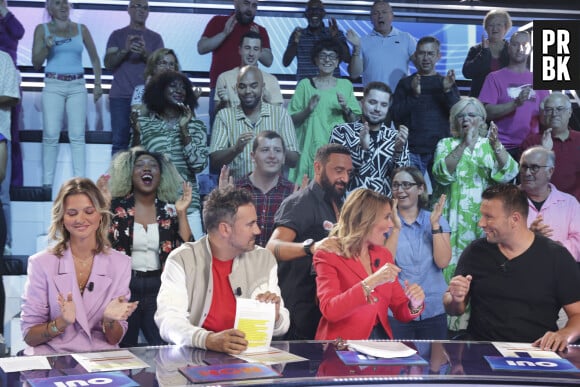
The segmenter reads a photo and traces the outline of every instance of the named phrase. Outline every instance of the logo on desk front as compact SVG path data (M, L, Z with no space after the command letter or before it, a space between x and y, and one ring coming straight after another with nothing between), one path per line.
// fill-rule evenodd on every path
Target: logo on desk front
M580 20L534 20L533 25L533 85L535 90L580 90Z
M483 356L493 370L514 371L529 371L552 372L579 372L579 370L568 360L560 358L554 358L546 359L526 357L512 357L490 356Z
M101 386L124 387L140 386L140 385L121 372L103 372L98 373L75 375L69 375L45 378L36 378L27 380L31 387L67 387L90 386Z

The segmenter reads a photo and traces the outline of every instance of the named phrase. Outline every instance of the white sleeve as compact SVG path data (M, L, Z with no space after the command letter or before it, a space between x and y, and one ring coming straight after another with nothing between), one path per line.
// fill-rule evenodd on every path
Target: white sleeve
M170 257L166 262L161 278L162 283L157 298L157 310L154 317L156 323L159 328L161 337L167 342L181 346L195 347L205 349L205 345L206 339L210 332L200 327L195 326L190 323L188 310L189 300L187 293L185 274L183 268L175 260Z

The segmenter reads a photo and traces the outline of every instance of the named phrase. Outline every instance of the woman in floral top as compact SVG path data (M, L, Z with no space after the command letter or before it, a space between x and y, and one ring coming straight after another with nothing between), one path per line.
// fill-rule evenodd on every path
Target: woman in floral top
M439 141L436 148L433 174L436 181L433 198L446 193L447 201L443 215L448 221L451 228L451 238L452 256L450 264L444 271L447 282L453 276L458 259L466 246L474 240L485 235L478 225L481 194L490 184L508 182L516 177L518 170L518 164L507 152L498 139L497 127L492 121L488 132L486 132L486 110L478 99L471 97L464 97L453 106L450 111L451 132L453 136ZM453 317L449 324L451 330L466 329L468 316L458 317Z
M144 106L137 117L132 116L133 130L132 145L141 145L149 151L162 153L173 163L184 180L190 182L192 189L192 201L188 210L188 220L195 238L199 239L203 235L200 212L200 197L196 179L196 174L202 171L207 165L208 155L206 127L202 121L195 119L193 112L197 102L189 79L183 74L173 71L166 71L154 76L146 86L143 98Z
M109 231L109 239L113 248L132 257L131 263L132 271L130 286L131 300L139 302L137 309L128 320L128 330L120 346L128 347L137 345L139 332L141 329L149 345L159 345L164 344L153 318L156 311L156 299L161 283L161 273L168 254L183 242L191 240L192 235L187 219L187 209L191 201L191 185L183 180L176 169L167 158L158 153L150 152L140 148L133 148L128 151L119 153L113 160L109 169L109 175L102 175L97 183L105 195L112 199L110 206L113 217ZM183 194L178 198L177 188L181 182Z

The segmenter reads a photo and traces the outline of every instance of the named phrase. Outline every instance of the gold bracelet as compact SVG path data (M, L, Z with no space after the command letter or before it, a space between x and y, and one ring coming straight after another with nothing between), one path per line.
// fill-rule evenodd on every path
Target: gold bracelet
M379 299L371 294L375 291L363 280L362 279L361 284L361 285L365 294L365 296L367 303L371 304L372 303L376 303Z

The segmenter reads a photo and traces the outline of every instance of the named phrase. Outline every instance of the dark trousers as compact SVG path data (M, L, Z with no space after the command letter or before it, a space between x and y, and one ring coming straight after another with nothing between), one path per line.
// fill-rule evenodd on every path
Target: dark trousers
M407 323L400 322L393 317L389 316L389 321L393 334L393 339L416 340L447 340L447 318L446 314L441 314L433 317L421 320L414 320Z
M111 121L112 139L112 155L116 154L117 152L127 150L129 146L131 130L130 120L131 108L131 98L110 98L109 100Z
M0 334L4 335L4 327L5 305L5 292L2 275L4 270L4 249L6 241L7 233L7 229L4 214L2 207L2 203L0 201ZM4 353L0 352L0 356Z
M160 338L159 330L154 320L154 315L157 308L156 299L160 288L161 282L160 276L146 277L135 277L133 274L130 282L131 298L131 302L139 301L138 307L128 319L128 328L126 334L120 344L121 347L130 347L137 346L138 340L139 332L142 331L148 345L162 345L167 344Z

